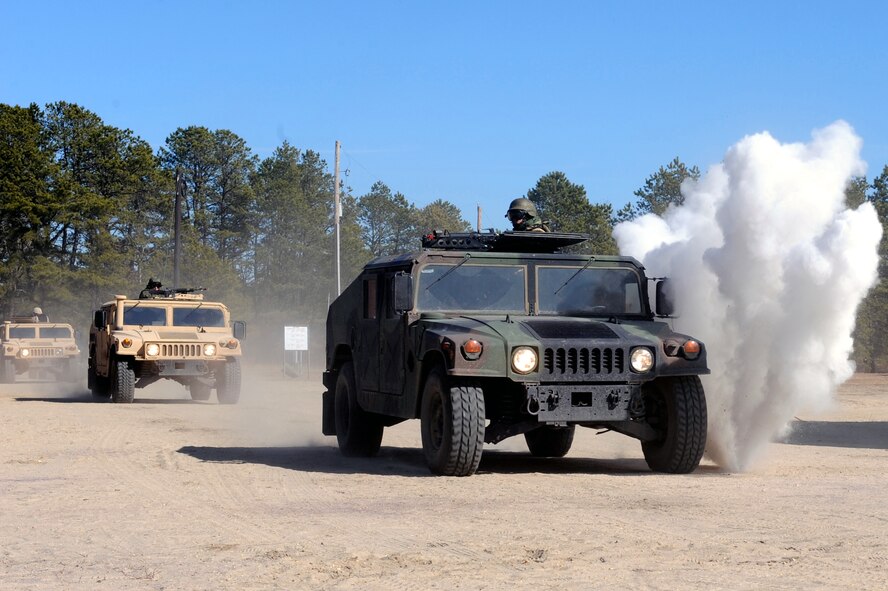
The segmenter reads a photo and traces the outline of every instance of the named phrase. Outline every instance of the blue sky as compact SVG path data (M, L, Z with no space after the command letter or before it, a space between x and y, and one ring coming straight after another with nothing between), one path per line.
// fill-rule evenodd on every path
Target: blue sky
M888 10L885 2L363 2L16 2L0 0L0 102L10 105L72 101L97 113L107 124L130 129L157 149L174 129L191 125L229 129L243 137L258 156L267 157L284 139L297 147L319 151L333 169L333 142L343 142L342 167L354 195L365 193L379 179L420 207L440 197L456 203L474 226L476 205L483 207L483 227L505 228L504 211L512 198L523 195L542 175L557 169L586 188L590 201L621 207L652 172L676 156L703 169L720 161L727 148L746 135L766 130L782 141L807 141L812 130L845 118L863 139L870 179L888 163L888 42L883 30Z

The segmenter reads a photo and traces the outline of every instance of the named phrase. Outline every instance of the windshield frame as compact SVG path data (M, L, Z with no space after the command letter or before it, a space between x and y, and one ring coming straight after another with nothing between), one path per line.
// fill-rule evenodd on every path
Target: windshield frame
M37 339L37 326L33 324L30 325L26 324L8 325L6 333L9 339ZM15 332L26 331L29 329L34 333L29 335L13 334Z
M227 320L225 310L219 306L209 305L205 302L199 302L199 305L191 306L171 306L170 319L170 326L184 328L225 328L227 325ZM176 312L180 310L187 310L185 317L189 317L198 310L207 311L217 311L221 319L221 324L216 325L200 324L176 324Z
M644 319L648 318L644 275L636 267L605 262L597 263L592 259L563 260L544 263L539 261L534 267L535 307L536 313L541 316L593 317L639 319ZM634 302L637 306L637 311L618 310L618 304L609 308L604 306L601 310L596 310L597 306L590 306L588 310L566 308L561 310L553 309L546 309L550 303L545 301L545 308L540 271L555 269L567 270L572 273L566 282L559 279L552 282L559 286L551 296L562 292L569 293L568 289L574 281L581 280L586 273L600 273L617 271L629 274L635 277L636 295ZM611 296L618 298L622 295L625 305L625 298L629 293L620 294L612 291ZM627 284L623 283L624 289Z
M147 304L141 300L133 304L125 303L122 309L123 318L122 319L121 326L133 326L144 327L148 326L153 327L169 326L169 319L168 306L164 305L157 305ZM127 313L137 308L140 310L146 310L151 309L156 310L158 309L164 312L164 320L163 324L143 324L130 322L127 318Z
M527 315L529 308L530 273L528 263L523 261L512 261L500 259L494 260L486 260L482 258L461 258L457 260L437 259L432 259L417 267L415 272L416 282L416 287L414 291L414 309L420 312L465 313L491 314L495 315L510 314ZM426 307L422 305L424 297L424 291L434 286L443 285L458 278L459 270L465 271L480 268L510 269L521 271L522 295L522 308L481 308L468 306L456 307ZM423 274L431 267L439 267L445 269L444 274L439 277L430 278L428 284L423 281ZM509 292L507 289L501 298ZM444 283L437 283L443 279Z
M39 326L39 338L58 340L74 339L74 331L72 327L68 326ZM49 336L45 334L45 331L64 331L67 333L63 336Z

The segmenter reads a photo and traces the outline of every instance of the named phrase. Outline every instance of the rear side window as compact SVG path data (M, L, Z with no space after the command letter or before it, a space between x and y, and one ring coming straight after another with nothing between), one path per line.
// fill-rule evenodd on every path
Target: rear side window
M377 318L378 300L378 291L377 276L373 275L364 279L363 284L363 319L373 319Z

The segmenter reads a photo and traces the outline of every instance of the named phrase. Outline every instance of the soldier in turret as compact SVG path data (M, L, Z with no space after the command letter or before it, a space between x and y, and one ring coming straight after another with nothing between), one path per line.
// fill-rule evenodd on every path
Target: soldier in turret
M505 217L509 219L512 224L514 231L551 232L548 224L541 219L533 202L526 198L516 198L510 204L509 208Z

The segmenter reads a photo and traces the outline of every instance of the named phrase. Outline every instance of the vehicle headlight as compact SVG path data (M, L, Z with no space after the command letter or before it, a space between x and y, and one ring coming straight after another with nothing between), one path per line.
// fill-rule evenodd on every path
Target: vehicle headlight
M27 357L31 354L30 353L29 349L25 348L22 348L20 351L20 356L23 357Z
M654 361L653 354L649 348L643 347L638 347L633 349L630 356L630 365L635 372L644 373L648 371L653 367Z
M155 356L159 355L160 351L159 344L155 343L151 343L146 345L145 350L146 356Z
M518 373L523 374L530 373L536 369L537 365L538 357L536 352L532 347L522 346L514 349L512 353L512 357L511 361L513 370Z
M216 353L216 345L212 343L206 343L203 347L203 352L205 356L214 356Z

